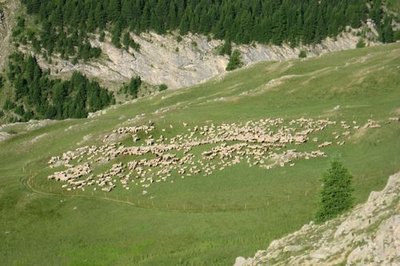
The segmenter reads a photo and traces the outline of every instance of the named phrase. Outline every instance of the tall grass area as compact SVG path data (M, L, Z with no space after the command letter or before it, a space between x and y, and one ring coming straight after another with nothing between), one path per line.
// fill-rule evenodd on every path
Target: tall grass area
M90 119L60 121L36 130L27 130L25 126L8 126L4 130L17 132L16 136L0 144L0 260L3 265L231 265L237 255L249 256L259 249L266 248L270 241L298 229L313 218L316 211L321 184L321 175L328 167L332 157L340 157L354 177L356 203L364 202L371 191L383 189L389 175L400 170L400 123L388 123L388 117L400 116L400 43L335 53L311 59L258 64L195 87L162 93L110 109L102 116ZM47 162L50 157L84 145L98 144L104 134L124 124L132 125L146 123L151 119L156 125L155 139L161 133L172 136L183 132L182 121L194 125L201 125L211 121L215 124L262 119L267 117L288 119L306 117L365 122L369 119L380 120L381 128L367 130L348 140L344 146L332 146L325 149L328 157L296 162L295 166L267 170L240 164L206 177L196 176L172 183L161 183L148 189L153 198L140 195L140 191L116 191L108 194L85 192L65 193L60 188L61 184L46 180ZM175 127L165 133L156 130L170 125ZM133 122L126 122L140 114L145 114ZM318 137L333 133L328 130Z

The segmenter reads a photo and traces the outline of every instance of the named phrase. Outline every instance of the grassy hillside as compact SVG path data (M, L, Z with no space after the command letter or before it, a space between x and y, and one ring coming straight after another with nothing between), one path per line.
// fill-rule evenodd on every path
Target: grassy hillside
M363 202L372 190L382 189L388 175L400 170L400 122L389 122L389 117L400 117L400 44L384 46L342 52L311 59L259 64L196 87L174 91L169 91L111 109L104 115L92 119L59 121L30 131L26 125L15 125L1 129L16 136L0 144L0 258L5 264L28 265L58 264L73 265L223 265L232 263L237 255L250 256L273 240L297 229L314 217L320 186L320 177L333 156L339 156L354 176L356 202ZM259 167L249 167L245 161L205 177L201 174L183 178L175 173L165 182L157 183L148 188L145 196L142 188L136 187L128 191L119 187L109 193L90 190L82 191L61 189L62 183L47 180L47 176L56 170L48 168L49 158L86 145L101 145L105 135L120 127L147 124L149 120L154 121L155 129L152 135L156 139L162 134L169 137L187 133L186 122L189 128L199 125L230 123L244 123L269 118L282 118L288 127L288 120L301 118L328 119L339 123L309 137L334 142L331 146L321 148L328 156L296 161L295 166L275 167L269 170ZM345 121L352 126L343 146L337 145L332 135L336 131L343 132L340 121ZM317 144L311 141L296 148L300 150L315 150ZM361 129L370 119L375 121L382 127ZM134 159L123 157L112 162L124 162ZM100 172L106 170L101 164L94 170ZM127 145L133 145L128 138L120 141ZM360 129L353 128L354 120ZM204 151L200 148L195 153Z

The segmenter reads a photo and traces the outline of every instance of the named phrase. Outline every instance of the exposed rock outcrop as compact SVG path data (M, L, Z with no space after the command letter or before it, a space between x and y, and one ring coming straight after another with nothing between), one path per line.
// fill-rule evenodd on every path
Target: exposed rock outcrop
M3 68L10 51L11 41L10 42L11 37L12 29L15 23L14 14L19 7L21 1L0 0L0 72Z
M0 132L0 142L4 141L5 140L6 140L11 137L11 134L9 134L6 132Z
M367 202L355 208L349 213L318 226L312 223L303 226L300 230L281 239L273 241L266 251L258 251L254 258L246 259L242 257L237 258L234 266L263 265L335 265L343 263L347 265L400 265L400 172L390 177L386 187L381 192L372 192Z
M181 41L177 41L177 34L160 35L153 33L146 33L139 36L131 35L135 42L140 44L140 51L131 50L128 52L117 48L108 41L102 42L91 40L93 45L101 48L107 59L98 60L88 63L73 64L67 61L55 59L51 65L47 64L44 60L38 60L42 67L53 69L52 73L58 75L70 74L74 71L80 71L91 77L95 78L108 87L122 83L137 75L141 76L143 80L153 85L166 84L171 88L176 88L192 86L225 73L225 69L228 62L228 57L218 55L218 48L223 42L218 40L210 40L205 36L191 34L182 37ZM244 63L248 65L263 61L278 61L297 58L301 49L308 51L309 56L314 56L330 52L355 48L359 38L352 32L342 34L336 40L329 38L317 45L292 48L286 45L281 46L265 45L258 44L233 46L241 51Z

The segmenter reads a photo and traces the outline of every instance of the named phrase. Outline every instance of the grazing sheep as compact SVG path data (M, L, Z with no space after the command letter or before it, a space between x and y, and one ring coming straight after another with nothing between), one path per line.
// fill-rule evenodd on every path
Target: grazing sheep
M246 163L250 167L259 167L267 169L278 166L295 165L294 160L307 159L327 156L321 151L299 152L295 150L289 150L286 146L295 145L304 145L314 133L322 131L331 126L338 124L328 119L315 120L304 118L293 119L286 123L282 118L272 119L268 118L255 121L248 121L244 123L226 123L218 125L211 123L201 126L190 127L184 122L185 132L172 137L168 139L161 134L156 141L154 136L150 135L155 129L154 123L150 121L147 125L124 127L119 128L105 135L103 139L105 144L100 146L84 146L72 151L66 152L59 156L51 157L48 163L51 168L65 166L68 170L55 172L47 178L63 183L62 189L84 189L88 186L94 186L94 191L98 188L106 192L110 192L119 184L128 191L130 183L146 188L175 176L189 177L199 175L207 176L218 170L222 171L228 167L241 163ZM354 128L347 124L357 125L354 120L352 124L342 120L337 127L341 128L342 133L338 131L331 135L337 145L344 145L345 141L339 141L340 136L349 136ZM126 164L120 163L113 163L108 170L95 176L89 174L92 170L90 165L105 164L112 161L133 157ZM113 135L122 136L131 136L134 144L139 141L138 134L144 135L144 143L126 147L116 140L111 141ZM326 141L317 146L321 148L332 145L332 141ZM375 121L369 120L366 127L374 127L378 125ZM202 153L194 152L197 147L201 147ZM320 138L312 136L313 142L318 142ZM143 190L143 195L147 194L147 190Z

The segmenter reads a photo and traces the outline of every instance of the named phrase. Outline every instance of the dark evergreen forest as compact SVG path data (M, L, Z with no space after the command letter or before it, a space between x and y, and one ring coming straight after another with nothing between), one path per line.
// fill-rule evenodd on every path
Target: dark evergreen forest
M25 20L21 17L19 22L20 28L18 33L23 42L30 41L38 52L44 50L50 55L56 51L66 58L73 56L77 58L89 59L100 55L100 51L90 46L88 39L88 33L99 33L102 39L106 30L112 32L112 41L116 46L129 45L138 49L134 42L125 34L127 30L137 33L151 30L162 34L172 30L178 30L183 35L189 32L205 34L213 38L247 44L253 42L280 44L284 42L294 46L300 43L309 44L318 43L327 36L336 37L347 25L357 28L368 18L372 18L376 22L381 33L382 42L393 42L393 34L388 27L391 23L391 18L384 15L382 0L339 0L333 1L321 0L169 0L21 0L27 9L28 14L33 15L41 26L40 35L23 31Z
M48 72L41 69L38 64L35 58L31 56L26 56L20 53L16 53L9 57L9 67L7 73L8 79L15 90L13 99L7 99L3 107L6 110L12 111L20 117L15 121L27 121L31 119L41 119L45 118L52 119L81 118L87 117L88 113L97 111L115 102L112 94L102 87L97 82L89 81L85 76L75 71L70 80L64 81L57 79L51 79Z

